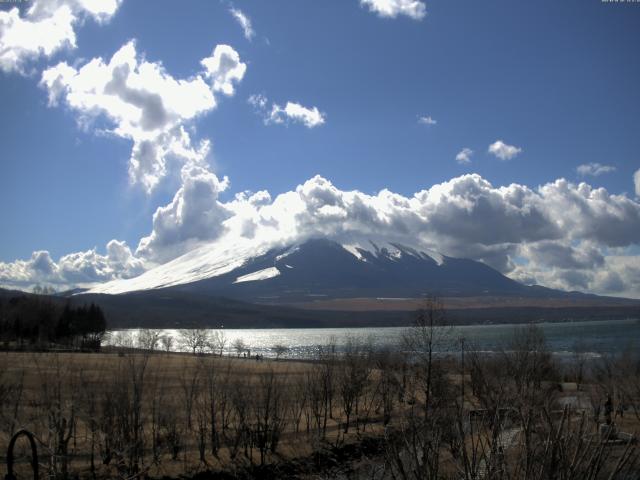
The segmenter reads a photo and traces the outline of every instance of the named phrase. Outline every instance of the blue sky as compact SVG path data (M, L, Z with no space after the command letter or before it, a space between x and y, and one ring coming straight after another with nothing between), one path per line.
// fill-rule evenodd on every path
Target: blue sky
M426 15L385 15L375 5L423 5L416 0L254 1L114 1L113 11L97 12L75 0L58 0L55 5L71 4L76 48L64 45L50 54L22 52L15 63L0 63L0 149L0 199L4 206L0 261L5 263L4 283L11 283L12 275L28 285L40 279L23 271L31 267L11 262L32 257L32 252L47 251L54 264L63 255L95 249L101 255L110 239L122 240L145 266L137 265L136 272L185 252L190 246L217 238L218 231L179 234L181 247L168 255L146 257L138 242L156 229L151 220L158 207L169 205L185 181L184 161L167 161L167 169L150 191L131 179L129 172L133 136L104 133L116 125L107 115L71 106L67 93L49 103L52 88L40 81L44 72L62 62L77 70L94 58L105 62L132 39L139 62L159 63L173 79L207 78L200 59L212 57L215 45L230 45L247 71L230 81L234 94L214 92L216 106L178 123L189 133L191 144L211 140L205 168L221 182L226 175L231 185L215 188L219 205L230 203L238 192L268 190L272 199L319 175L341 192L356 190L372 197L385 188L408 199L418 192L474 172L496 189L514 184L538 193L538 188L563 178L576 188L581 181L625 198L624 205L613 199L622 233L615 241L594 233L607 222L579 235L536 235L514 240L509 237L464 250L464 239L450 239L440 232L425 242L447 252L481 259L522 281L533 275L540 284L627 295L640 285L636 223L640 217L634 175L640 166L640 56L640 3L604 3L599 0L522 2L436 0L425 3ZM541 251L558 248L575 260L597 251L596 257L629 257L639 271L617 272L625 288L607 290L588 270L619 268L607 263L569 262L562 272ZM321 114L323 122L312 127L284 111L288 101ZM51 13L34 12L38 2L20 3L19 18L37 23ZM255 35L248 39L229 9L239 9L250 21ZM499 140L514 150L502 159L489 152L489 146ZM455 160L464 147L473 151L466 164ZM268 103L261 109L247 100L261 94ZM0 4L5 24L15 4ZM544 214L558 225L566 225L551 210ZM502 244L501 260L491 259ZM597 211L584 222L603 217ZM528 272L514 267L524 261ZM482 208L473 213L482 221Z

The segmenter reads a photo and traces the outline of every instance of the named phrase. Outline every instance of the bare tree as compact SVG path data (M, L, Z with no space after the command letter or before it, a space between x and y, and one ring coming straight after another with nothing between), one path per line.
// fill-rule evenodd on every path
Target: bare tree
M227 339L224 331L218 330L214 330L216 331L211 332L209 339L209 350L214 353L218 353L219 356L222 356L227 343Z
M168 353L171 352L174 344L174 337L168 334L167 334L160 336L160 342L164 351Z
M577 388L580 389L580 386L583 382L586 372L587 357L588 347L583 342L579 341L579 342L574 343L572 350L573 356L572 362L573 376L574 381L577 383Z
M185 329L179 331L179 345L183 348L191 351L194 355L198 353L200 354L205 352L211 343L209 330L203 329Z
M137 343L138 347L145 350L154 351L156 350L160 341L162 334L161 330L149 329L141 329L138 334L137 339Z
M180 376L180 386L182 391L182 395L184 410L186 417L186 426L189 431L192 427L192 418L193 408L199 393L201 385L202 364L198 361L195 368L190 368L185 358L184 369L183 367L184 374Z
M77 371L74 365L65 364L57 354L47 358L47 364L43 365L36 356L32 357L38 373L39 393L35 403L38 411L38 418L43 424L41 435L45 447L49 454L49 471L51 476L67 478L69 474L69 444L76 434L77 418L77 408L79 392Z
M400 393L401 387L400 375L398 367L403 363L401 358L395 355L389 349L384 349L376 353L374 359L376 367L378 371L378 384L377 391L380 403L383 413L383 425L387 425L390 423L396 402L401 397Z
M248 347L242 338L238 338L233 341L232 345L233 349L237 352L238 357L239 357L243 354L242 353L246 352Z
M324 438L326 431L326 426L328 414L327 406L328 404L326 385L322 368L315 366L305 373L307 397L308 401L309 416L315 428L317 438Z
M627 406L633 411L636 418L640 421L640 353L626 350L619 364L617 379L617 387L622 405L622 412Z
M132 349L135 345L133 336L130 331L119 331L112 335L112 342L114 346L118 347L123 350L128 349Z
M260 466L265 464L267 452L276 453L277 447L286 422L285 411L285 404L283 396L283 385L271 368L266 374L260 375L254 393L251 398L252 422L251 421L252 436L260 453Z
M536 402L542 402L548 398L541 388L543 380L550 380L556 376L551 354L546 345L546 341L543 330L538 326L532 324L524 327L516 328L500 355L505 373L507 374L514 389L512 401L529 405Z
M403 378L403 382L407 395L408 411L400 417L396 426L387 429L386 434L387 445L386 454L391 471L392 478L413 479L438 479L442 477L442 455L446 439L450 437L451 423L448 413L452 401L451 388L444 362L439 354L448 351L452 343L451 331L446 322L446 313L442 303L436 296L425 299L423 307L416 313L414 325L405 335L405 344L409 352L411 364ZM422 400L421 416L415 405Z
M145 380L147 372L149 352L130 354L118 361L116 373L105 380L101 393L100 409L101 413L100 426L103 450L103 464L115 468L118 477L123 478L140 475L144 467L145 433L146 416L144 407L146 400Z
M202 396L202 403L203 414L206 420L205 425L208 429L208 439L211 452L214 456L217 456L220 443L219 421L218 420L221 404L220 400L224 394L221 395L221 390L225 387L221 380L222 374L219 368L218 361L211 358L207 360L202 369L204 373L204 393Z
M306 386L305 377L302 375L296 375L291 381L289 387L291 391L290 401L288 403L290 413L296 433L300 432L300 425L303 415L308 409L308 394ZM309 430L309 422L307 422L307 433Z
M128 379L131 390L129 402L129 420L128 420L130 439L130 445L128 449L128 474L136 474L140 473L141 463L144 463L144 431L145 421L143 408L145 401L145 378L149 359L148 354L144 354L132 355L127 358L127 367Z
M342 405L342 409L345 415L344 432L347 433L349 429L351 416L354 409L357 416L360 397L363 393L370 374L369 362L365 355L367 351L360 342L353 338L348 338L344 353L338 365L337 382Z
M324 440L327 432L327 425L330 418L332 418L333 402L333 398L335 393L337 361L336 354L335 345L333 342L319 350L317 363L305 373L307 392L309 415L312 420L316 430L316 440Z
M231 407L231 412L228 419L229 425L228 429L223 429L225 440L229 450L229 455L233 461L242 447L244 450L244 454L246 458L251 458L250 418L251 394L252 389L245 377L241 379L235 379L229 385L230 391L229 396Z
M0 359L0 429L11 435L15 433L16 427L20 421L22 412L21 406L23 402L24 394L24 382L25 372L24 368L16 368L16 365L10 365L5 357Z
M285 354L289 351L289 347L286 346L282 344L277 344L272 347L273 352L276 354L276 360L279 360L280 357Z
M161 460L161 456L166 447L169 442L168 436L163 434L163 427L166 428L167 424L166 416L174 409L171 400L167 394L167 390L166 373L160 369L153 369L149 376L151 380L146 388L151 390L149 397L148 406L150 410L148 416L149 430L148 434L151 438L151 451L154 464L159 465Z
M411 354L416 360L415 365L417 378L422 385L423 395L423 405L425 416L427 416L431 404L435 371L440 365L436 358L434 353L445 351L451 342L451 331L446 321L446 312L440 299L436 297L429 297L424 300L424 306L416 313L414 325L405 335L404 340Z
M95 459L99 430L99 403L97 394L100 383L96 381L91 374L81 370L79 373L79 402L78 415L85 427L85 431L88 430L90 454L90 470L92 478L96 479L96 464ZM88 370L101 372L101 369L97 364Z

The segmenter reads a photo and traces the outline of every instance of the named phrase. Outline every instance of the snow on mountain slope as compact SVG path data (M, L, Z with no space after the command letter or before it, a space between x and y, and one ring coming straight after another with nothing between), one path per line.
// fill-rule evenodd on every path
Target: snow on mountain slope
M366 259L362 254L359 247L354 245L343 245L343 247L346 250L359 260L361 260L366 261Z
M385 256L398 259L405 255L409 255L418 258L427 259L429 258L441 266L444 261L444 256L440 254L424 248L418 247L412 247L393 242L374 242L370 240L366 242L354 242L342 244L343 248L360 260L366 261L366 254L376 257Z
M98 293L115 294L166 287L184 284L219 276L241 267L253 258L264 254L269 248L265 245L256 245L250 242L241 242L230 246L224 247L219 244L206 245L198 248L167 263L154 268L135 278L112 281L90 289L87 293Z
M224 245L217 243L200 247L165 264L156 267L134 278L109 282L91 289L86 293L98 293L117 294L135 291L169 287L207 280L220 279L215 288L220 288L219 281L228 286L274 279L286 272L288 276L294 270L286 259L299 255L306 242L277 248L267 244L258 245L249 241L243 241L230 245ZM419 264L424 261L436 267L443 265L445 258L441 255L421 249L384 241L352 241L344 244L327 240L325 246L329 245L350 254L358 260L372 266L387 261L394 263L411 258ZM343 266L338 260L335 265L323 265L339 273ZM328 251L322 250L314 251L304 255L333 255ZM311 270L305 276L304 281L311 281L315 271Z
M277 268L273 267L268 268L264 269L248 274L238 277L233 283L237 284L238 283L264 280L278 276L280 272Z

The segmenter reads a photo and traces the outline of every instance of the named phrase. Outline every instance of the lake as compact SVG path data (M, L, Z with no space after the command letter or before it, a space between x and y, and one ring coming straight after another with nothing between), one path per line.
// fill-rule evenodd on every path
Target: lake
M314 358L320 347L334 342L338 351L343 350L350 338L370 343L376 349L388 348L395 350L403 350L403 337L409 328L391 327L387 328L334 328L312 329L223 329L226 339L226 353L231 354L235 353L232 348L234 340L241 338L253 354L259 354L268 357L274 357L273 346L283 345L289 348L286 358L306 359ZM621 320L556 323L541 323L537 324L543 329L549 349L558 356L570 356L574 346L579 343L585 351L593 355L620 352L628 347L640 350L640 321L635 319ZM448 327L448 336L455 345L458 338L465 338L466 348L489 353L499 350L516 328L522 328L523 325L504 324L502 325L475 325ZM179 330L165 329L162 334L174 336L175 350L181 350L178 344ZM106 343L112 343L119 332L128 332L134 339L139 330L114 331Z

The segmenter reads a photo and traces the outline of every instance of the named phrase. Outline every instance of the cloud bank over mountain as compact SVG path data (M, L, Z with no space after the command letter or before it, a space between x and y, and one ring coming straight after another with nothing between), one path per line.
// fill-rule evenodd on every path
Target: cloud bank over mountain
M0 263L0 284L10 288L19 288L37 284L48 284L60 288L106 281L123 278L131 278L143 273L145 269L143 261L132 254L131 250L124 242L113 240L106 245L106 255L99 254L95 248L84 252L77 252L62 256L57 262L52 259L48 251L38 251L33 253L29 260L20 260L10 263Z
M609 294L638 296L640 291L640 169L633 176L636 197L561 178L534 188L520 183L497 187L479 174L463 174L408 195L384 189L374 194L340 188L319 174L283 193L241 192L229 200L230 179L217 174L210 165L211 140L197 137L196 121L214 112L221 101L237 94L250 65L231 45L219 44L210 49L210 55L194 62L192 74L178 75L168 71L161 60L149 60L134 39L118 46L111 56L63 61L46 67L40 74L40 85L48 98L49 108L68 108L81 130L131 141L127 172L132 185L150 195L171 172L180 176L175 195L154 211L150 231L131 246L115 239L108 242L102 254L95 248L54 259L47 250L35 251L29 259L0 264L0 284L25 288L41 282L63 288L132 277L210 243L225 251L234 245L281 246L323 236L346 244L382 239L481 261L522 282ZM0 71L25 75L31 62L76 47L76 28L87 19L101 25L113 18L123 0L35 0L26 8L0 11ZM341 112L326 113L296 94L278 92L276 102L261 94L250 95L248 102L265 125L284 126L311 134L329 129L328 118L340 119ZM488 149L475 144L450 153L459 166L480 165L482 153L498 158L502 167L523 154L524 148L493 138L487 138ZM382 18L424 19L427 13L425 3L417 0L359 0L362 15L370 20L367 10ZM596 177L616 171L616 166L590 162L574 169L581 176ZM230 4L226 7L242 28L247 41L255 36L249 16ZM425 114L417 122L435 133L446 125Z
M183 167L183 185L168 205L159 208L154 215L152 232L140 241L134 256L123 243L112 244L106 257L92 251L64 256L56 263L44 252L36 252L30 260L0 265L0 282L8 283L15 279L24 282L94 282L127 277L141 271L143 262L147 267L174 259L200 245L213 243L224 249L236 243L253 243L260 247L288 245L316 237L325 237L345 243L385 240L433 250L452 256L481 260L515 279L528 283L538 283L557 288L586 290L605 294L632 295L640 288L640 262L627 251L640 242L640 203L624 195L612 195L604 189L560 179L534 189L518 184L496 187L478 174L463 175L407 196L384 190L372 195L357 191L343 191L323 176L315 176L292 190L273 197L267 192L237 194L233 200L223 203L218 195L230 187L228 181L201 167ZM112 253L116 245L120 246L120 256Z

